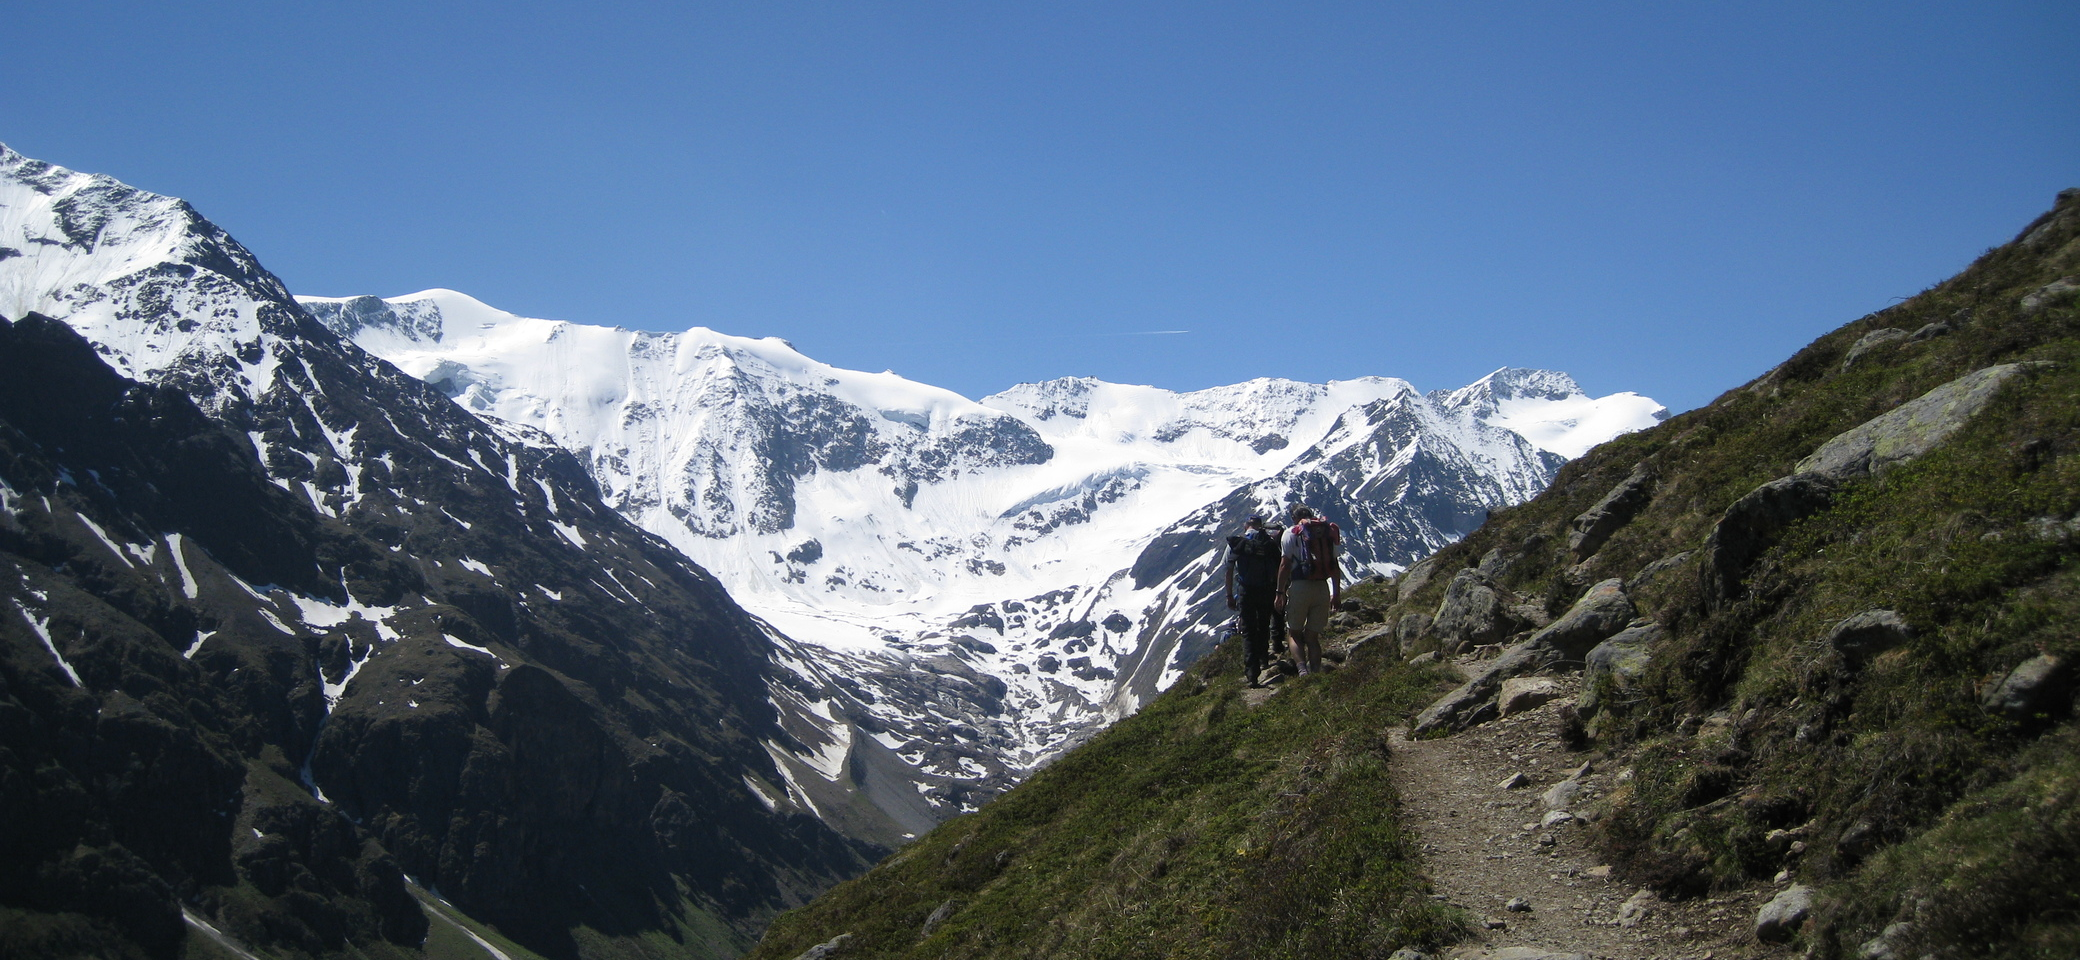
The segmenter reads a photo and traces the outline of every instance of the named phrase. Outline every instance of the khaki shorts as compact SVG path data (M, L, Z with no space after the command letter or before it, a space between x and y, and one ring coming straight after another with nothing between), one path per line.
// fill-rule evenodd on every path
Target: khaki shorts
M1305 634L1318 635L1324 630L1331 612L1331 599L1330 580L1304 580L1296 579L1289 582L1285 614L1289 630Z

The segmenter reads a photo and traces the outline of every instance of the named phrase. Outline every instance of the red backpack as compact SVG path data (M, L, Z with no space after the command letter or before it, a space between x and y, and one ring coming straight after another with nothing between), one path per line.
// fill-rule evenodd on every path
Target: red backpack
M1294 579L1324 580L1340 576L1335 549L1340 542L1340 529L1332 522L1318 518L1310 518L1301 521L1293 527L1300 547L1292 575Z

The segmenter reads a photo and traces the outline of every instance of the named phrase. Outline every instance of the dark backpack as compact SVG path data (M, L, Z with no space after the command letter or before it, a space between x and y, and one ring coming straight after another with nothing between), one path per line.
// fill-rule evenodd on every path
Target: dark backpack
M1334 522L1316 518L1299 521L1293 529L1299 541L1299 553L1295 560L1293 575L1294 579L1325 580L1339 575L1335 548L1340 542L1340 531Z
M1242 589L1250 591L1275 588L1280 559L1279 537L1257 530L1252 530L1243 535L1231 536L1227 538L1231 551L1229 562L1233 565L1238 582Z

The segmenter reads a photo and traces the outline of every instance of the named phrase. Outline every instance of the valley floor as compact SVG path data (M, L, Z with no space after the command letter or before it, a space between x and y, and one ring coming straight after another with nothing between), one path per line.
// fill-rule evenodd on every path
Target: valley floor
M1616 881L1598 860L1582 820L1545 827L1547 791L1589 763L1574 810L1585 810L1593 796L1611 789L1623 768L1592 753L1569 752L1560 740L1558 711L1564 699L1442 739L1409 740L1404 729L1393 733L1391 770L1403 807L1403 821L1420 835L1426 871L1442 899L1470 914L1473 936L1445 953L1449 957L1529 960L1550 955L1618 960L1768 958L1791 956L1790 950L1756 942L1751 931L1757 911L1778 889L1766 885L1679 902L1666 901ZM1521 773L1520 786L1502 785Z

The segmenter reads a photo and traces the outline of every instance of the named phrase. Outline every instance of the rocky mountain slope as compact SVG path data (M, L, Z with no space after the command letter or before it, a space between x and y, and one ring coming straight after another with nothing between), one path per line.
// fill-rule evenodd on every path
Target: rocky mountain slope
M1089 732L1133 711L1210 648L1226 612L1218 594L1217 545L1248 516L1305 496L1350 530L1354 575L1392 573L1474 528L1489 509L1521 501L1541 490L1561 461L1612 435L1656 422L1659 405L1629 393L1594 400L1562 373L1505 369L1462 389L1424 395L1402 380L1372 378L1321 385L1269 379L1187 393L1074 378L1020 386L978 402L895 376L843 370L805 357L783 341L742 339L702 329L662 334L514 316L449 290L395 298L301 299L320 321L485 416L539 429L579 455L613 507L716 573L735 597L792 641L793 684L821 719L821 762L797 767L795 789L824 809L864 792L909 834L978 804ZM856 756L871 755L885 774L862 786L845 772Z
M772 695L786 671L767 629L736 606L713 577L603 504L584 467L538 432L485 421L314 322L248 252L182 202L0 151L0 312L5 314L0 435L0 639L0 777L6 778L0 901L9 955L172 956L199 943L182 924L279 956L412 954L429 928L413 891L432 891L541 956L732 955L770 914L855 871L879 849L847 838L790 792L788 765L819 754L792 734L801 705Z
M2074 710L2080 578L2080 189L2016 238L1919 296L1848 324L1708 406L1608 443L1565 465L1540 497L1505 511L1389 584L1360 587L1337 670L1250 692L1232 675L1240 653L1223 646L1150 704L974 815L950 822L861 877L777 922L753 957L1122 957L1146 955L1386 957L1458 944L1469 956L1568 956L2059 957L2080 951L2080 749ZM1438 813L1511 826L1478 835L1416 823L1393 786L1396 767L1441 757L1480 807ZM1547 861L1553 887L1576 900L1458 901L1493 880L1438 871L1484 871L1533 883L1520 860ZM1396 725L1454 750L1396 749Z

